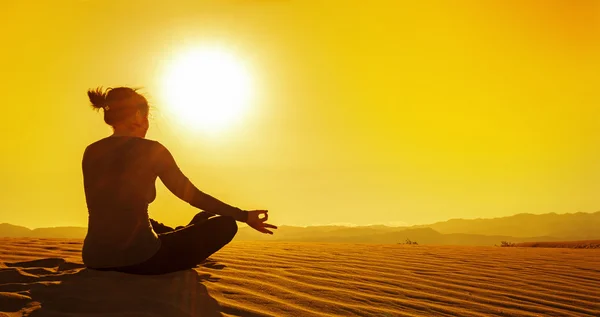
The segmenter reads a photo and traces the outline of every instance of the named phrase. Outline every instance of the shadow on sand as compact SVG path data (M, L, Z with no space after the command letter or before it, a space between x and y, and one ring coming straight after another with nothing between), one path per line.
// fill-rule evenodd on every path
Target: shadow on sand
M202 281L216 282L220 280L208 274L201 274L192 269L163 275L151 276L142 276L111 272L97 271L84 268L82 264L68 262L60 258L49 258L33 261L13 263L5 263L6 268L0 268L0 292L9 292L15 296L0 298L0 303L15 312L30 316L84 316L88 315L103 316L221 316L222 309L216 300L210 296ZM226 266L210 260L201 265L216 269L221 269Z

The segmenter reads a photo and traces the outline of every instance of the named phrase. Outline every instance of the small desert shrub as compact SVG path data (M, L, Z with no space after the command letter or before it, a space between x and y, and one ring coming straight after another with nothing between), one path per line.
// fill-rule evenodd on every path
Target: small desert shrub
M517 244L507 241L501 241L501 245L499 246L504 247L515 247L516 245Z
M415 241L411 241L408 237L405 241L405 243L398 243L400 244L413 245L417 245L419 244Z

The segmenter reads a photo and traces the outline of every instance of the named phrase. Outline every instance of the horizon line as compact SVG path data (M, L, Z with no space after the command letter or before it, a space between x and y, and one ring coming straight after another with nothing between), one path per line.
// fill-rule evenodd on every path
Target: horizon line
M354 228L355 227L364 227L381 226L401 228L406 227L423 226L455 220L489 220L512 217L520 215L535 215L539 216L544 215L558 215L581 214L579 213L590 214L600 213L600 209L596 211L590 212L581 211L560 213L553 212L537 214L531 213L521 213L505 216L485 218L451 218L444 220L426 223L411 224L401 221L392 221L384 223L361 224L357 224L346 222L338 222L326 224L312 224L308 225L290 224L279 224L276 226L299 227L303 228L314 227L320 227L333 226ZM6 222L0 222L0 226L4 224L26 228L30 230L52 228L87 228L87 225L84 226L80 225L71 225L49 226L32 228L27 226L14 224Z

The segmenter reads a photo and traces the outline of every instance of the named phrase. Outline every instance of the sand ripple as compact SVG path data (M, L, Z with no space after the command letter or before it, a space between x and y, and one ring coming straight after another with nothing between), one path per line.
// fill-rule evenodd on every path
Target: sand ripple
M111 272L98 272L82 268L80 256L81 241L53 239L0 239L0 316L224 316L541 316L600 316L600 250L386 245L261 242L235 242L223 249L197 269L160 276L143 277Z

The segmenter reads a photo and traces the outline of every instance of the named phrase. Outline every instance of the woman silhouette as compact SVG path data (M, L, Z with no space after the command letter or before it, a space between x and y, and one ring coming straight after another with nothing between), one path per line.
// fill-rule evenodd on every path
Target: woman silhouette
M117 271L136 274L162 274L194 267L231 241L237 232L237 221L244 222L259 232L271 234L276 227L267 223L268 210L257 210L247 211L228 205L197 189L180 170L170 152L160 142L144 139L149 125L148 118L149 108L146 98L133 89L126 87L88 90L88 96L94 108L103 110L105 122L113 128L113 134L90 145L85 149L82 162L85 196L89 214L87 234L83 244L82 256L84 264L90 269ZM204 211L197 214L188 225L174 229L148 218L148 206L156 197L155 182L158 177L175 196Z

